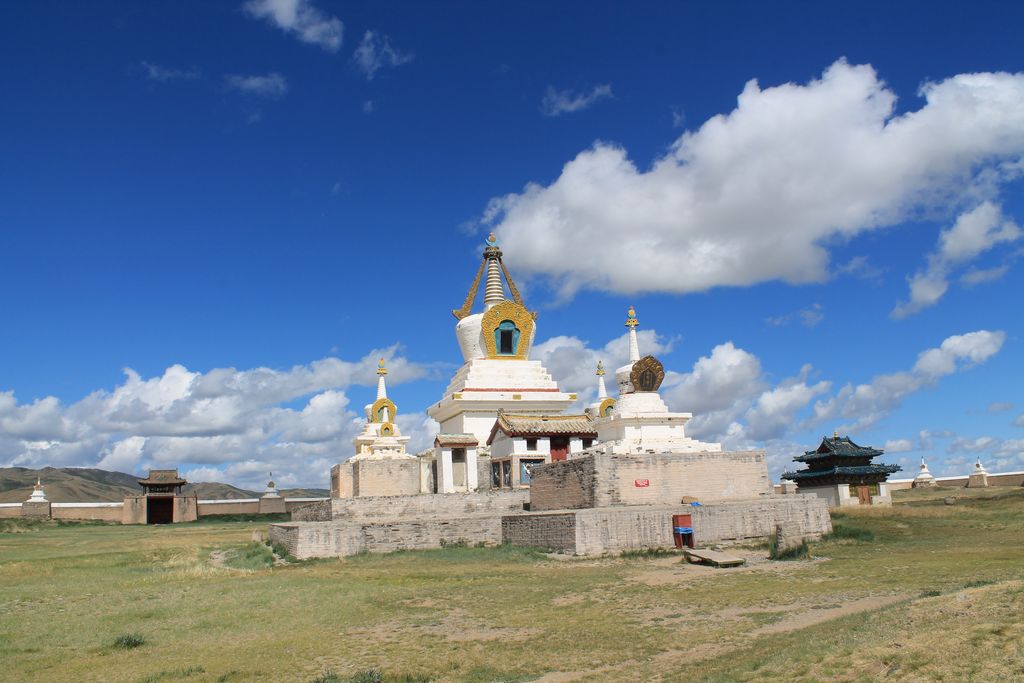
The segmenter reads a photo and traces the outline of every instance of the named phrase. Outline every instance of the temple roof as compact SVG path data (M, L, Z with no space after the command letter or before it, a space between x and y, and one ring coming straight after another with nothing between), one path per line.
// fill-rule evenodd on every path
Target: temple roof
M511 414L499 412L487 443L491 444L499 430L509 436L535 436L568 435L591 437L596 437L597 431L593 420L588 414L570 415L533 415Z
M478 442L477 437L472 434L458 433L459 434L447 433L438 433L435 438L435 446L448 447L455 447L478 446Z
M816 450L807 452L802 456L795 457L794 460L798 462L806 462L833 457L871 458L884 454L883 450L856 445L849 437L840 437L836 435L832 437L823 437L822 442Z
M861 476L881 474L887 475L901 470L901 466L885 464L872 464L868 465L835 467L817 470L811 470L807 469L795 472L785 472L781 475L781 479L800 480L828 477L838 475Z
M175 486L188 484L186 480L179 477L177 469L161 470L154 470L150 469L148 477L139 481L139 485L168 485Z

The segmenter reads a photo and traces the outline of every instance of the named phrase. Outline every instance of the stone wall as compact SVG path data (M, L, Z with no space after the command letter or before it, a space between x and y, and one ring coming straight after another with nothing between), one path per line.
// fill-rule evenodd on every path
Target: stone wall
M673 548L672 516L678 514L692 514L695 541L698 545L747 539L767 538L778 524L784 524L796 536L814 538L831 531L831 523L825 502L813 496L784 496L749 501L716 503L698 507L684 506L625 506L552 512L533 512L517 515L507 515L502 518L502 541L508 543L588 556L651 548Z
M485 492L444 494L422 494L409 496L379 497L362 497L331 500L331 516L332 520L371 521L381 519L430 519L459 517L480 513L505 513L522 510L530 495L529 491L489 491Z
M688 510L693 517L694 541L699 544L768 537L774 530L776 524L782 524L801 536L815 538L832 531L831 520L826 502L822 499L814 496L797 494L767 498L763 500L719 503L693 507Z
M322 522L331 520L331 500L325 500L294 508L290 512L292 521L311 521Z
M595 507L595 491L598 486L595 471L595 459L593 455L563 461L535 466L531 474L530 497L530 511L588 508Z
M52 519L87 520L120 522L122 518L122 511L123 505L119 503L81 504L66 503L52 503L51 508Z
M711 452L619 455L598 453L536 467L531 485L531 511L629 505L669 505L681 503L684 497L703 502L751 499L770 495L771 489L763 451L740 451L736 452Z
M51 503L47 501L30 501L22 504L21 509L21 514L23 518L38 519L51 519Z
M390 496L419 494L420 488L420 465L418 459L411 457L402 459L376 459L358 460L351 463L353 481L352 486L353 496L359 497L368 496Z
M405 520L381 520L374 522L335 521L329 522L299 522L270 524L269 539L284 546L290 554L299 559L346 556L366 552L378 553L405 550L437 548L447 544L496 545L501 541L501 516L497 514L480 514L441 520L427 519L421 521Z
M0 518L21 518L21 503L14 503L12 504L0 504Z
M558 512L532 513L508 515L501 518L502 532L502 542L518 546L535 547L560 552L575 553L577 547L576 528L577 512Z

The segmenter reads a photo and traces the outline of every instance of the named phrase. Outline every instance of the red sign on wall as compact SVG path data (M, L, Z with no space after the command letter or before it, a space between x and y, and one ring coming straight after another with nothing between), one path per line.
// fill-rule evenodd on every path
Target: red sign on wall
M649 487L650 483L649 479L636 479L634 482L634 486L640 488Z

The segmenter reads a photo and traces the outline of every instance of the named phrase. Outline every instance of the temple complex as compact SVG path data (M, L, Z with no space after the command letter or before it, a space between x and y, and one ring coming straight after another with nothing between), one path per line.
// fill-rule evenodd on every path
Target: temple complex
M867 504L868 505L891 504L891 498L886 487L885 482L889 475L902 469L897 465L871 463L872 459L883 454L883 450L856 445L849 437L840 437L836 431L832 438L824 437L816 450L806 452L801 456L795 457L794 461L807 464L807 468L799 471L783 473L782 478L797 482L799 493L809 493L826 499L830 507Z
M463 360L440 400L426 410L440 425L431 448L414 456L405 451L406 442L394 422L396 405L387 398L384 362L380 362L377 400L367 407L365 428L355 440L355 455L331 468L331 501L293 510L291 523L272 524L270 535L298 558L433 547L455 542L519 544L584 555L673 546L674 520L685 519L694 543L768 537L780 523L795 537L817 536L831 529L825 501L813 495L774 495L762 450L724 452L720 444L703 442L685 435L691 412L672 412L658 393L666 373L660 360L651 355L642 356L637 336L638 318L632 307L627 316L629 359L615 374L618 397L608 397L603 363L597 363L597 398L579 414L566 414L578 395L561 391L541 362L528 359L536 333L536 314L525 307L492 234L486 241L483 258L462 307L454 311L456 336ZM482 310L473 311L483 281Z

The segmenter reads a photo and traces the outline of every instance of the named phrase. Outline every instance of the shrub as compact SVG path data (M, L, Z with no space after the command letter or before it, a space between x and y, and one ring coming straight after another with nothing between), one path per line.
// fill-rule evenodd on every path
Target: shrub
M672 552L663 548L640 548L642 549L624 551L620 555L621 558L628 559L644 559L668 556L668 555L673 554Z
M133 649L141 646L146 643L146 639L142 635L135 633L121 634L113 641L113 647L120 649Z

